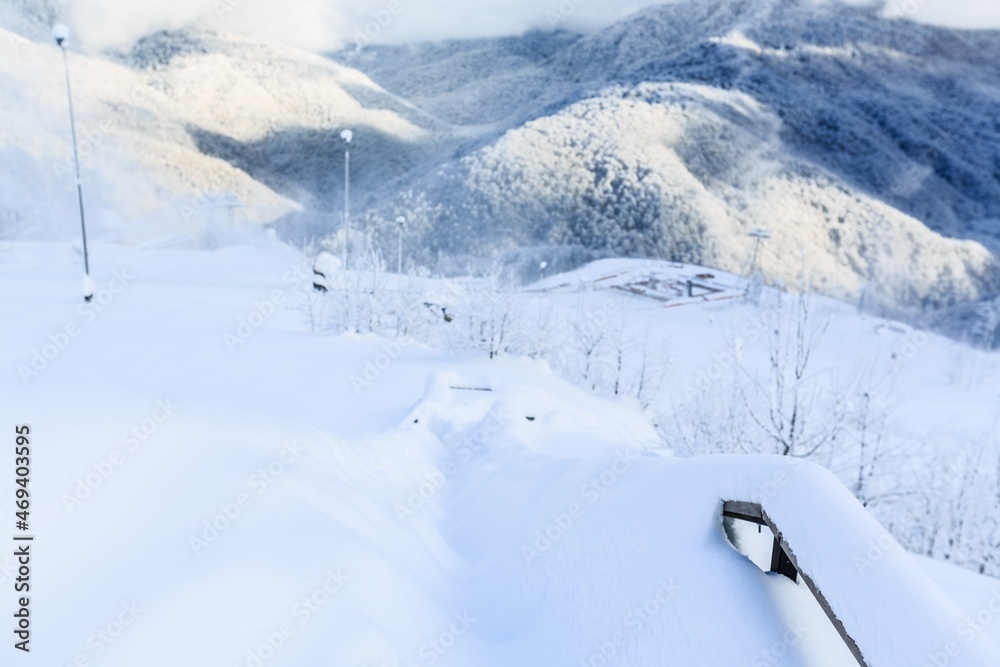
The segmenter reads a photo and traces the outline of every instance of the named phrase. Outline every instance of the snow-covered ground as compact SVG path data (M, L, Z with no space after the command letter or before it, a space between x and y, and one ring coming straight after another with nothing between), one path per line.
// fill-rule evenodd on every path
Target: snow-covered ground
M671 285L688 278L724 289L738 288L737 278L686 266L615 259L547 279L519 295L538 319L520 322L492 361L485 350L425 346L415 335L390 338L325 329L307 303L313 264L286 246L264 239L258 245L210 251L157 251L98 244L91 252L98 293L90 305L79 300L80 258L67 244L6 243L0 246L0 403L6 423L30 424L34 435L35 629L30 664L47 665L605 665L852 665L851 659L804 588L760 571L727 543L720 516L723 499L761 500L872 664L992 665L1000 656L983 638L1000 642L1000 582L939 561L911 560L830 475L813 464L769 457L683 456L710 436L706 431L683 442L666 415L699 413L740 366L766 373L768 331L785 317L778 294L765 289L756 303L675 298ZM998 357L862 315L842 304L817 298L810 314L829 323L810 373L855 380L860 361L876 389L893 377L892 442L917 440L921 455L951 457L955 445L991 431L997 404ZM576 352L595 329L611 337L618 330L645 333L664 356L651 370L662 380L654 393L609 391L634 382L606 366L577 378L570 369L591 368ZM467 330L470 283L374 276L389 294L434 292L433 308L451 308L452 322L434 316L443 342ZM553 342L566 323L576 323L563 355L531 348L531 331ZM877 461L904 470L910 453L888 448ZM853 477L847 460L830 454L829 467L845 482ZM502 300L486 289L476 304L486 314ZM12 561L0 559L0 576L10 581ZM12 516L14 502L5 498L0 511ZM507 352L518 336L525 354Z

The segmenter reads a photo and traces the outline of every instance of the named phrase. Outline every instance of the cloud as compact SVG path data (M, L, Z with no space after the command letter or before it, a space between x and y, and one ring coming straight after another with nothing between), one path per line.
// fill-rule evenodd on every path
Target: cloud
M147 0L141 3L130 0L64 0L61 18L73 26L77 39L90 48L125 47L141 37L159 29L174 29L196 23L268 40L277 41L309 50L323 50L339 43L338 26L343 24L337 9L339 3L328 0Z
M968 29L1000 29L1000 2L979 0L954 0L950 2L942 2L938 0L889 0L886 7L886 14L890 16L903 16L929 24Z
M597 29L657 2L648 0L474 0L246 0L22 0L25 5L35 4L59 7L62 18L74 26L79 40L91 48L125 46L153 30L180 27L194 22L313 50L330 49L365 38L375 41L392 42L517 34L531 28L549 28L554 16L569 16L560 26L581 30ZM1000 28L1000 3L980 0L887 0L887 14L931 23L968 28Z

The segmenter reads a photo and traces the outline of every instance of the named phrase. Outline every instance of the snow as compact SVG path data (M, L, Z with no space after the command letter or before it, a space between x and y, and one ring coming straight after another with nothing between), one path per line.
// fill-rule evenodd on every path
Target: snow
M709 40L721 44L723 44L755 53L759 54L763 52L762 47L740 31L733 31L719 38L714 38Z
M223 222L225 197L236 197L241 205L235 212L240 223L268 223L301 209L302 192L277 192L270 180L249 172L274 159L262 142L282 132L333 132L348 124L407 146L423 137L423 131L397 112L398 103L361 73L335 64L317 55L233 36L216 36L195 31L165 45L140 42L131 54L114 57L101 53L81 53L71 46L69 56L90 230L95 239L137 245L170 235L204 236L207 228ZM76 204L62 55L49 38L37 43L0 28L4 56L0 61L0 91L9 109L0 132L0 154L4 166L0 173L2 237L26 240L65 240L73 237ZM219 152L221 146L245 146L239 158ZM158 47L172 56L160 63Z
M873 299L886 306L938 299L975 300L984 293L974 286L990 275L996 258L980 244L946 238L873 196L844 189L836 178L798 159L782 155L786 123L751 96L702 85L682 83L647 84L613 88L510 131L489 146L464 159L447 187L470 189L476 193L466 217L476 220L481 210L500 211L505 219L534 221L546 220L543 211L560 211L545 222L533 223L546 240L585 245L596 243L618 255L640 255L703 264L736 273L747 263L753 243L746 234L757 227L773 230L773 237L763 244L759 267L770 280L793 285L801 272L804 252L815 289L845 300L856 300L864 288ZM523 245L531 223L487 237L477 225L469 232L498 246L513 239ZM622 209L629 211L629 225L621 226ZM719 136L727 138L724 145L711 144Z
M949 596L969 621L968 628L981 628L984 635L990 638L995 645L1000 646L1000 627L994 622L1000 607L1000 586L995 579L985 578L945 562L917 556L916 562Z
M947 237L976 240L996 253L995 226L974 224L995 198L980 196L994 168L996 139L990 129L997 69L981 55L996 50L994 32L942 31L904 21L888 21L870 8L837 3L732 1L672 3L645 10L594 34L532 33L517 39L476 40L345 50L334 57L371 75L379 84L462 126L490 119L507 126L469 145L470 173L445 171L445 181L421 174L415 186L424 195L399 204L435 215L455 209L456 226L471 218L470 230L510 226L510 219L547 233L549 221L572 223L582 217L605 232L593 240L585 224L582 243L634 253L617 235L645 223L650 200L662 199L667 228L644 236L646 255L666 256L656 244L700 216L708 228L733 241L747 230L726 225L727 216L776 231L773 247L784 246L763 270L773 280L802 247L851 267L861 284L871 278L868 270L906 273L896 249L912 244L936 254L943 249L936 240L909 239L914 220ZM644 88L693 85L698 93L647 99L659 112L634 121L643 110L620 110L623 95L643 97ZM695 261L730 270L745 258L745 246L732 258L725 249L703 247ZM663 135L680 127L686 131L680 166L659 144ZM531 173L536 183L513 182L514 197L502 175L518 176L526 159L549 166ZM841 275L820 288L828 293L859 288ZM949 165L928 163L913 146L938 150ZM742 95L753 99L755 114L729 108ZM475 167L500 169L501 179L476 178ZM886 236L875 248L865 246L857 236ZM624 182L609 192L609 166ZM718 201L709 206L701 189L684 187L693 180ZM776 131L760 121L780 117ZM388 211L371 216L373 223L388 220ZM746 146L741 139L747 130L756 135ZM641 178L646 169L665 180ZM943 101L953 94L963 101L958 105Z
M166 237L212 237L227 213L216 206L221 193L234 193L243 205L231 213L241 221L276 224L286 238L342 246L337 219L343 200L341 130L355 130L352 182L355 224L372 231L374 245L391 257L397 240L396 216L407 215L406 245L412 262L447 274L449 260L464 269L470 260L538 253L554 267L610 255L673 259L739 273L751 248L746 232L758 226L773 231L759 264L767 282L793 284L805 249L820 293L903 311L967 303L993 296L1000 285L997 235L996 108L996 33L952 30L887 19L872 8L831 3L726 1L712 3L684 2L649 8L592 35L534 31L523 36L346 49L331 57L195 27L147 35L126 53L70 53L84 154L85 191L95 240L141 245ZM0 134L0 235L17 240L69 240L75 232L60 54L46 35L24 40L25 24L39 26L45 9L31 1L8 7L0 19L0 39L10 57L0 60L0 90L10 112Z
M955 641L962 651L946 664L995 665L1000 655L979 636L965 643L960 611L931 581L940 581L967 615L986 610L998 581L934 563L913 562L831 474L813 465L775 457L676 457L635 400L601 398L556 376L543 361L505 355L489 361L481 351L435 349L412 341L308 330L295 303L312 289L312 263L286 246L261 238L257 244L210 251L140 250L99 243L90 247L96 296L89 306L79 300L80 257L64 244L7 243L0 247L0 281L8 298L1 301L0 397L6 422L33 425L36 554L35 634L31 664L174 665L336 665L682 664L852 665L805 589L763 572L729 543L722 528L721 503L729 499L760 500L874 667L924 663ZM705 348L683 360L689 372L712 353L710 322L751 306L715 303L665 309L658 299L626 293L600 278L614 274L622 286L651 273L676 280L702 268L618 260L551 277L528 293L566 314L581 299L647 304L650 313L703 340ZM837 344L858 347L893 335L840 304L822 302L837 317ZM926 344L930 370L909 368L927 389L935 361L950 345L934 336ZM50 357L38 374L22 379L19 370L36 351ZM377 373L360 391L351 381L370 365ZM994 615L984 629L996 639L1000 615ZM561 287L584 280L583 293ZM987 401L981 387L965 391Z

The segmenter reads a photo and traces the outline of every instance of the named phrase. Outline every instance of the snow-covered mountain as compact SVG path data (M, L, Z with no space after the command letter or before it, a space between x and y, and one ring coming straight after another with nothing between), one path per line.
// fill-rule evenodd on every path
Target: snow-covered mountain
M235 219L252 223L272 222L311 203L306 175L318 175L324 156L315 148L324 134L334 138L344 124L357 126L359 138L378 137L403 147L424 133L392 108L406 108L382 92L363 75L315 55L251 41L233 35L219 37L196 30L140 41L129 54L72 55L71 61L87 199L96 231L105 239L140 243L173 234L201 235L206 226L226 221L225 208L232 208ZM0 170L4 232L7 237L64 238L76 230L73 166L60 53L55 47L8 32L2 35L13 57L0 62L0 87L9 113L0 133L4 169ZM287 136L309 136L309 152ZM268 166L269 171L243 169L252 154L252 164Z
M558 266L605 254L660 257L744 272L753 246L746 233L758 227L772 231L757 264L769 280L797 284L804 267L816 289L841 298L908 307L973 302L1000 291L1000 121L995 109L1000 93L1000 34L939 29L883 17L877 8L781 1L716 0L653 7L595 34L578 35L559 30L514 37L396 46L352 46L328 58L197 29L150 35L126 53L73 57L84 129L113 124L105 143L85 159L90 195L103 207L105 234L145 241L172 232L196 233L221 215L215 196L232 191L243 205L236 218L276 224L291 239L325 238L338 247L343 188L342 127L352 126L352 214L377 248L395 248L397 215L407 216L407 253L415 263L441 270L465 257L520 252ZM22 236L52 225L72 234L70 181L51 178L52 161L65 159L65 113L56 48L3 33L21 59L0 61L0 81L17 127L0 140L4 236Z
M484 244L575 243L623 254L651 254L738 270L750 251L746 231L761 226L776 236L764 249L763 269L773 279L796 280L804 248L819 289L849 298L866 289L897 303L942 302L996 289L996 260L980 247L945 240L974 239L996 254L1000 212L1000 128L996 113L1000 70L990 56L1000 45L998 34L949 31L881 17L876 9L792 2L727 1L658 6L591 36L533 34L517 40L471 41L421 47L372 47L336 55L341 61L365 70L379 83L456 123L491 122L493 132L415 189L417 204L450 217L455 233L440 242L450 251L461 229ZM451 86L427 85L447 78Z

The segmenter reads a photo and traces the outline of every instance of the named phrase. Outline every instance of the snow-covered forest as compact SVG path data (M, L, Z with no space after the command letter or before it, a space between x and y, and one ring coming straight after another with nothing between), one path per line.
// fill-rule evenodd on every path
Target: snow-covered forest
M553 265L570 266L608 255L695 262L740 274L746 254L745 233L760 227L774 232L759 265L768 283L795 284L802 248L812 256L818 293L868 303L899 316L991 298L999 287L997 220L995 89L1000 83L995 32L953 30L885 16L878 8L830 3L724 1L655 6L592 34L537 30L521 36L408 45L352 44L324 56L199 26L152 33L125 49L81 53L74 69L95 227L105 238L144 244L170 235L196 237L229 213L242 222L270 225L296 244L338 239L344 194L342 128L354 127L352 215L387 257L394 250L397 217L404 216L412 260L439 273L460 273L470 261L484 267L500 256L519 262L540 248L567 247ZM43 222L71 217L73 211L57 54L45 43L43 2L26 2L28 10L0 23L9 57L0 61L0 89L21 104L13 105L0 149L14 168L4 173L3 238L71 238L72 225ZM16 140L26 133L39 139L28 144Z

